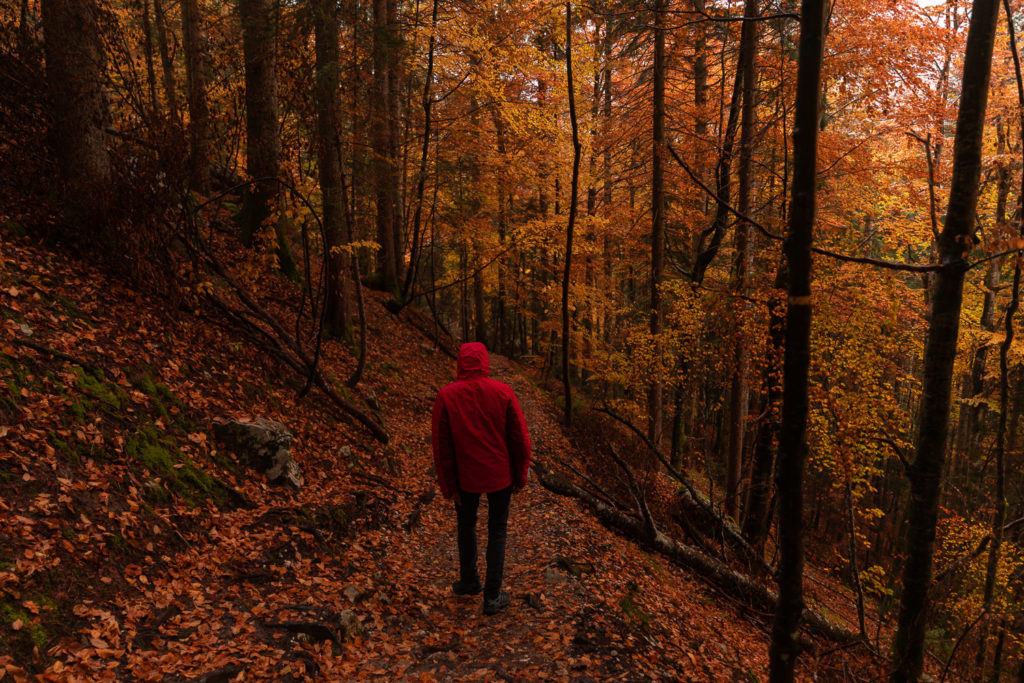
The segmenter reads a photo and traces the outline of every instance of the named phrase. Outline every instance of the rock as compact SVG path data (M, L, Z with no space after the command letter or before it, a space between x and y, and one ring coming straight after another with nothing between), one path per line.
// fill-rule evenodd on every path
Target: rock
M244 421L233 420L214 424L214 435L239 457L244 464L265 475L269 482L287 484L297 489L303 485L303 476L298 464L291 458L290 447L294 437L283 424L262 418L258 418L252 421Z
M354 584L350 584L343 589L342 593L350 602L355 603L359 601L364 597L364 593Z
M544 570L543 575L544 581L549 584L561 584L567 582L566 576L556 569L552 567L549 567Z
M365 629L354 611L350 609L344 609L339 616L339 624L342 634L342 640L349 640L365 635Z

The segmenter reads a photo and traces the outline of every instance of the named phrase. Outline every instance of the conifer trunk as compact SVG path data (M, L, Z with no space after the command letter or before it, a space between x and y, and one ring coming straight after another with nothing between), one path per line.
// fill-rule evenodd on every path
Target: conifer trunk
M108 119L107 106L102 91L105 57L99 29L99 8L93 0L43 0L42 14L48 87L53 110L51 136L65 186L64 205L68 222L88 236L94 230L102 230L104 197L108 195L111 170L104 129Z
M205 47L200 28L201 16L197 0L181 0L183 47L184 51L189 115L189 172L191 189L201 194L210 192L210 160L209 117L206 95L207 79L205 58L203 53Z

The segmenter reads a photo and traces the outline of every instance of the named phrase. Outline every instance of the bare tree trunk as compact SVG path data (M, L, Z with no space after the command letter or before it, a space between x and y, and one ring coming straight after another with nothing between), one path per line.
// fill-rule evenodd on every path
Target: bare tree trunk
M409 268L407 272L401 298L404 304L412 299L420 254L420 236L423 201L427 172L427 164L431 132L431 113L433 101L431 91L434 64L435 32L437 23L438 3L434 0L431 15L431 35L429 39L427 68L422 99L424 119L423 141L416 190L416 205L414 211L413 230Z
M253 238L270 214L270 205L279 193L278 179L280 160L279 115L276 57L276 13L275 0L239 0L239 11L241 18L245 68L246 148L247 172L252 182L245 195L242 216L242 238L244 243L251 244ZM283 213L274 222L279 266L284 274L293 278L297 273L297 268L284 234L286 220Z
M401 138L400 82L399 59L401 38L397 15L397 0L386 0L388 49L386 53L387 59L388 96L385 102L388 112L387 116L388 130L388 147L390 163L390 170L388 191L392 208L392 223L394 251L391 256L394 262L396 288L402 277L404 261L404 201L400 188L400 176L402 172L399 160L403 147Z
M802 4L793 144L794 151L792 197L785 250L788 279L788 304L786 313L782 418L776 479L779 497L779 557L777 573L779 596L772 632L770 651L770 680L774 683L788 683L794 680L796 660L800 652L800 625L804 607L802 583L804 560L803 527L803 479L806 454L806 426L808 414L808 381L810 354L811 304L811 250L816 209L816 166L820 110L820 87L826 17L825 0L805 0Z
M102 90L105 65L105 57L99 29L99 8L93 0L43 0L42 13L48 86L53 109L52 140L65 185L64 208L69 224L81 227L86 236L103 230L111 172L104 130L108 120L107 106Z
M346 200L341 177L341 158L339 78L340 67L337 0L314 0L313 12L314 20L316 64L314 93L317 125L319 178L322 198L322 213L324 237L324 257L326 266L325 325L328 335L351 339L351 317L348 290L348 261L350 257L342 248L343 205Z
M988 343L981 343L974 351L969 374L965 379L961 392L962 401L957 424L955 445L966 466L974 459L979 443L979 426L986 413L985 405L968 403L966 399L979 399L985 390L985 373L989 348ZM991 261L984 280L985 290L980 325L984 332L995 332L997 326L996 317L996 293L999 288L1003 259L998 258ZM997 226L1005 224L1010 181L1008 165L1001 165L998 171L996 218ZM1001 155L1006 153L1006 137L1001 120L997 122L997 154Z
M578 207L577 202L581 145L579 138L575 101L572 55L572 9L571 2L566 2L566 69L570 120L574 153L566 237L566 248L562 286L562 375L565 401L564 412L566 427L570 427L572 420L572 395L570 379L570 292L573 234Z
M652 207L650 305L650 332L655 341L655 362L660 364L661 346L660 340L663 324L663 309L661 289L665 260L665 223L664 178L665 126L665 16L668 0L656 0L654 7L653 111L652 177L651 198ZM648 437L660 446L663 428L663 382L659 368L655 372L648 394Z
M167 35L166 24L166 19L163 7L163 0L153 0L154 18L154 24L157 42L157 46L160 56L162 75L162 81L170 119L175 126L181 126L181 113L178 98L173 59L170 52Z
M376 186L376 216L377 238L380 248L377 254L377 285L383 290L398 293L399 275L396 265L400 244L395 241L396 226L397 178L396 150L392 147L391 122L392 115L391 104L398 94L390 92L394 82L390 72L392 61L390 54L395 48L394 26L390 23L392 0L373 0L373 62L374 72L373 83L374 99L377 105L371 116L371 142L373 154L374 178Z
M752 457L751 480L743 524L744 535L755 549L763 551L769 528L768 519L772 489L771 482L775 464L774 442L776 437L779 405L782 392L780 367L784 352L785 302L783 294L786 285L785 264L779 264L772 294L769 300L769 336L770 342L764 380L764 398L761 417L757 428Z
M935 274L928 337L925 349L923 388L915 459L909 469L911 495L906 516L906 561L902 574L903 591L894 646L894 681L916 681L921 674L939 501L949 419L952 372L956 352L965 268L965 257L973 236L980 175L985 111L987 104L990 69L999 5L998 0L975 0L967 40L960 102L953 153L953 168L946 222L939 243L939 259L944 268Z
M729 437L725 500L725 513L738 522L740 506L740 485L749 394L747 380L749 361L748 341L742 333L742 317L747 308L744 302L748 284L748 272L752 263L752 251L750 247L750 226L742 218L737 224L733 287L737 295L738 320L735 329L735 346L733 374L731 380L729 406ZM739 67L743 73L743 102L740 129L737 211L743 216L749 216L751 210L753 141L755 122L757 24L758 8L757 0L746 0L741 39L741 63Z
M1004 527L1007 511L1006 480L1007 432L1008 415L1011 409L1009 390L1009 354L1015 335L1014 317L1018 310L1022 268L1021 261L1024 253L1018 251L1015 259L1010 301L1006 309L1004 326L1005 336L999 348L999 390L1000 410L996 436L995 467L996 480L993 495L995 507L992 520L991 540L986 567L982 608L986 618L994 598L1004 533ZM1020 123L1024 127L1024 83L1017 49L1013 15L1008 0L1003 0L1017 82ZM987 642L990 628L987 618L983 622L979 641L977 662L979 670L983 670L988 647ZM1005 213L1005 198L1008 192L1008 170L1002 168L1000 175L999 195L1003 199L1001 208ZM1018 235L1024 236L1024 207L1018 206L1015 215L1018 226ZM1024 202L1024 175L1022 175L1020 201ZM1004 137L1000 128L1000 142L1004 144Z
M140 13L142 22L143 40L143 50L147 73L147 86L150 102L150 115L155 121L159 114L159 108L156 90L156 79L152 24L150 16L149 0L140 0Z
M190 183L193 190L203 195L210 191L210 162L209 117L206 95L207 81L206 65L204 53L205 43L200 30L201 17L197 0L181 0L183 45L185 56L186 77L188 94L190 155L189 160Z

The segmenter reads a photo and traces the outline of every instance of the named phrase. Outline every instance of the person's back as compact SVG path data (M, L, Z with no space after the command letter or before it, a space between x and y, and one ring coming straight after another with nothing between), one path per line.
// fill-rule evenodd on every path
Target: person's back
M484 588L485 612L493 613L508 603L508 595L500 591L502 575L507 518L511 493L525 486L530 456L530 442L526 425L515 393L508 385L489 378L489 359L485 346L480 343L466 343L460 349L458 360L458 379L440 390L434 405L432 434L435 468L440 488L445 498L454 499L457 509L461 577L452 585L456 594L476 594L480 589L476 566L475 521L480 494L488 494L489 524L487 559L487 581Z

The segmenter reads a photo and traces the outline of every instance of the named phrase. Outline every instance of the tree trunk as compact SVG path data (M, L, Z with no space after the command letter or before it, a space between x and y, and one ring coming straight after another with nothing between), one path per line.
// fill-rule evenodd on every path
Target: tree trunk
M654 10L653 110L652 179L651 195L652 213L650 299L650 330L655 346L655 368L648 394L648 436L656 444L660 444L663 428L663 381L661 377L660 364L661 347L660 338L663 325L663 309L661 289L665 262L665 224L664 177L665 125L665 15L667 8L667 0L656 0Z
M566 236L565 258L562 285L562 345L562 374L565 404L564 409L565 424L567 428L571 426L572 418L572 395L570 379L570 293L573 235L577 211L577 202L581 145L579 138L575 101L572 55L572 15L571 2L566 2L566 67L569 109L573 148L574 152Z
M748 541L759 551L763 550L769 532L768 518L772 490L771 482L775 464L774 446L779 404L782 392L780 367L784 351L785 300L783 296L786 280L784 264L779 264L772 294L769 301L769 335L770 343L764 377L764 399L762 405L762 417L757 428L752 457L751 482L744 513L743 532Z
M806 426L808 414L808 379L810 355L811 301L811 250L816 209L816 165L820 110L820 87L825 27L825 0L803 0L801 13L793 144L794 150L792 196L787 238L784 244L788 279L788 305L786 310L782 419L776 480L779 499L779 559L777 572L779 595L772 632L770 652L770 680L774 683L791 682L794 678L796 660L800 652L800 624L804 606L802 585L804 558L803 531L803 479L806 454Z
M166 25L166 19L163 7L163 0L153 0L154 22L158 51L160 56L162 75L162 81L170 120L176 126L181 126L181 113L178 98L174 66L168 43Z
M394 82L391 72L392 59L390 54L395 48L395 27L390 23L392 0L373 0L373 15L374 21L372 53L374 70L373 83L374 99L377 104L371 116L371 143L373 155L374 178L376 186L376 225L378 242L376 284L383 290L398 294L399 272L396 266L400 244L395 241L397 193L397 160L391 133L392 103L398 95L391 92Z
M80 230L86 238L103 229L111 172L104 130L108 120L107 106L102 91L105 63L105 56L98 23L100 11L94 0L45 0L42 4L42 13L48 86L53 109L51 136L65 186L64 207L68 224Z
M200 30L201 17L197 0L181 0L183 45L184 50L189 114L189 172L191 189L201 194L207 194L210 190L210 149L208 113L206 94L207 83L206 62L204 54L205 42Z
M412 299L420 256L420 238L423 202L427 172L427 164L431 132L432 101L431 91L434 63L435 35L437 22L438 6L437 0L434 0L431 15L431 33L428 44L427 69L424 84L422 103L424 118L423 140L416 189L416 205L414 210L413 231L410 253L410 262L403 287L401 299L404 304Z
M252 183L245 194L242 212L242 239L248 246L270 213L270 205L279 193L278 179L280 159L279 116L276 58L276 10L274 0L239 0L239 12L241 17L245 71L246 139L247 172ZM287 222L282 211L274 224L279 267L286 276L295 277L297 269L284 233Z
M159 117L159 108L156 90L156 79L152 24L150 16L149 0L140 0L140 13L142 22L144 58L147 72L147 86L150 102L150 115L154 121Z
M729 406L729 437L725 501L725 513L738 522L740 505L740 479L742 468L747 409L749 398L747 375L749 363L748 341L742 333L742 318L747 308L744 302L748 286L748 274L752 259L749 224L741 219L737 224L733 287L737 295L738 317L735 328L735 347L733 375L731 379ZM749 216L751 211L752 173L751 169L755 116L757 24L758 8L757 0L746 0L741 39L741 63L739 67L743 73L743 100L740 129L737 210L743 216Z
M325 325L327 333L333 336L350 339L352 332L348 285L348 261L351 257L342 250L345 193L342 185L341 156L339 78L340 68L337 0L314 0L313 12L314 20L316 64L314 92L317 130L319 177L322 199L324 254L326 270Z
M960 102L952 160L953 168L946 222L939 241L939 256L943 269L935 274L928 337L925 349L923 388L915 459L909 469L911 492L906 518L906 560L902 574L903 592L894 647L894 681L916 681L921 673L939 501L949 419L952 372L956 352L965 268L965 256L972 242L980 175L985 109L987 104L990 69L998 12L998 0L975 0L967 40Z

